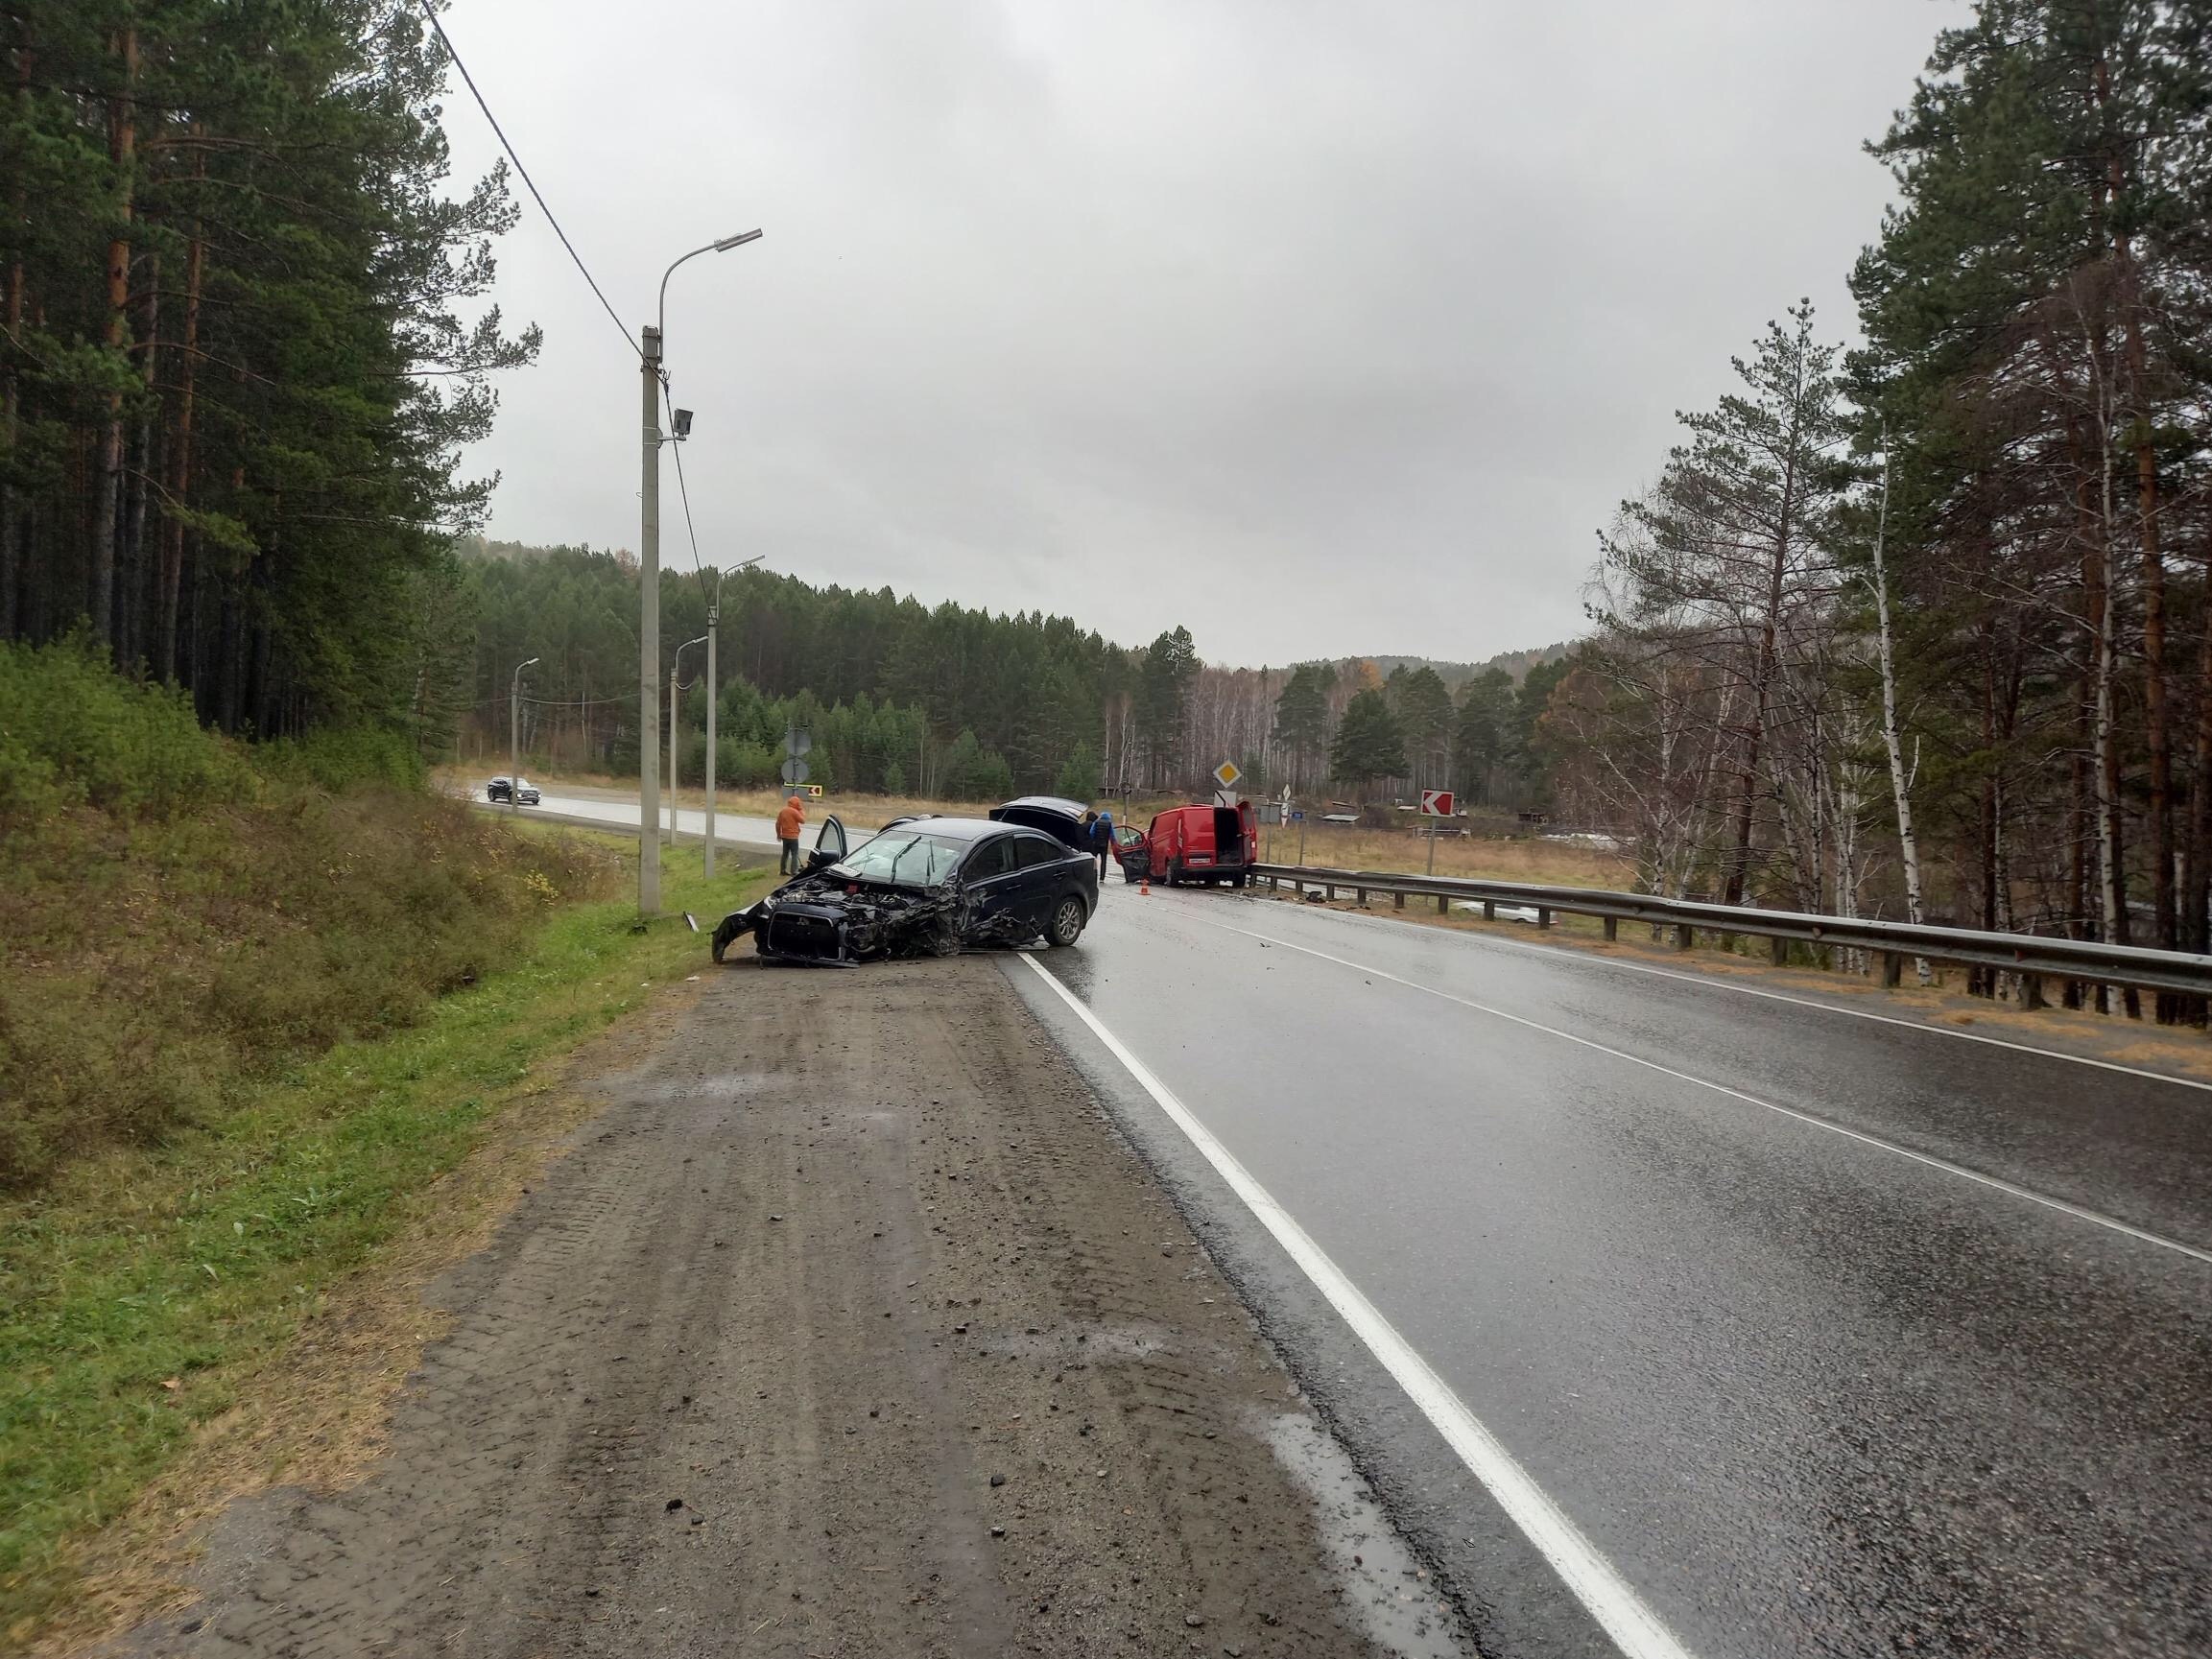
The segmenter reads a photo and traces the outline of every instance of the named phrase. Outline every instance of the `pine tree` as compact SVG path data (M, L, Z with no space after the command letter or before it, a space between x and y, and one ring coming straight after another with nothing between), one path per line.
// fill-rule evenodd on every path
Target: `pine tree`
M1304 788L1307 764L1326 755L1329 731L1328 690L1316 664L1297 666L1276 700L1272 738L1293 759L1293 789Z
M1502 770L1507 766L1516 730L1514 689L1510 675L1502 668L1493 668L1472 677L1462 689L1452 733L1452 763L1455 787L1468 801L1491 805Z
M1137 721L1154 785L1177 781L1183 759L1187 691L1199 666L1190 631L1180 627L1159 635L1146 652L1139 673Z
M1101 775L1098 752L1087 741L1077 744L1059 770L1055 781L1058 794L1065 798L1087 802L1101 798Z
M1364 792L1378 778L1405 776L1408 769L1399 724L1380 686L1358 691L1352 698L1338 726L1331 752L1332 775L1341 782Z
M1392 673L1397 689L1391 704L1400 725L1413 781L1416 787L1440 787L1446 775L1455 712L1451 695L1439 674L1426 663L1414 671Z

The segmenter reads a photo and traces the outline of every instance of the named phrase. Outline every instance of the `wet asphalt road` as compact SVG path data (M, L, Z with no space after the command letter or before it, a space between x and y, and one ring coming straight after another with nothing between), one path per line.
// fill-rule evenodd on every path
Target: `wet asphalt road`
M1262 1182L1599 1549L1687 1650L1700 1655L2203 1655L2212 1641L2212 1091L1548 950L1213 892L1135 892L1116 882L1080 947L1039 959Z
M641 811L634 797L627 802L596 796L575 796L545 794L536 807L512 808L519 816L605 825L610 829L636 831ZM719 811L716 825L718 844L733 843L777 850L773 819ZM687 807L677 814L676 833L696 841L704 839L704 814ZM479 805L489 805L480 785L469 793L470 801ZM805 841L810 846L819 827L820 810ZM668 808L663 804L662 822L665 828Z

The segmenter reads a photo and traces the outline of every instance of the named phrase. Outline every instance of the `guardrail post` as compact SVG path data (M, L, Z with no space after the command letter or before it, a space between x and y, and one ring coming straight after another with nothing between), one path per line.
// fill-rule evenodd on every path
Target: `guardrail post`
M1393 894L1394 910L1403 911L1405 907L1405 893L1401 890Z
M1675 943L1677 950L1687 951L1692 948L1694 940L1694 928L1687 924L1677 924L1675 930Z
M1536 926L1540 929L1548 928L1551 924L1551 912L1548 908L1538 907L1536 911Z
M1495 921L1495 901L1486 897L1482 902L1483 918L1487 921Z
M1775 966L1786 966L1789 960L1789 940L1778 936L1771 938L1769 942L1772 964Z
M1603 927L1604 938L1608 942L1617 941L1618 918L1609 915L1603 918Z
M1901 984L1903 961L1903 954L1895 951L1886 951L1882 953L1882 983L1885 989L1896 989Z
M2040 1009L2047 1007L2042 976L2034 973L2023 973L2020 977L2020 1005L2027 1009Z
M1355 890L1355 903L1358 908L1366 908L1368 901L1368 889L1358 887Z
M1332 884L1323 884L1327 902L1334 902L1337 895L1336 887Z
M1439 916L1448 914L1448 895L1437 895L1437 912Z

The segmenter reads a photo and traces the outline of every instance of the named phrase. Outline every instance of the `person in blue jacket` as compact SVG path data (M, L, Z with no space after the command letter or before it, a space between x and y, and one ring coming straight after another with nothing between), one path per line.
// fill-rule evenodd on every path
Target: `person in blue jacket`
M1109 858L1113 855L1114 843L1112 816L1109 808L1094 813L1089 827L1092 850L1098 859L1099 874L1102 881L1106 877Z

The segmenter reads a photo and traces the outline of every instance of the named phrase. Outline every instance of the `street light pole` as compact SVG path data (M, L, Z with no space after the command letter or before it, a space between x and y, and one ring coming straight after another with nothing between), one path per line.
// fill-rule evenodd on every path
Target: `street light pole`
M706 688L705 750L703 765L703 828L702 871L704 878L711 880L715 873L715 779L716 770L718 680L717 675L717 636L719 621L719 604L708 606Z
M714 874L716 841L716 794L718 761L717 714L719 684L717 658L722 574L718 571L716 587L717 601L708 610L706 747L704 788L704 827L703 874L709 880ZM763 556L754 556L734 568L740 574L757 567Z
M661 278L655 324L644 326L641 359L643 392L641 518L640 728L640 832L639 908L642 918L657 914L660 895L657 680L658 615L658 459L662 437L658 422L658 397L664 383L662 342L667 283L676 267L702 253L723 251L758 238L763 232L755 228L694 249L672 262Z
M669 731L669 769L670 790L669 844L674 848L678 839L678 818L680 798L678 752L678 679L681 652L693 646L708 643L709 636L702 635L678 647L672 660L670 680Z
M640 821L639 909L641 917L650 918L658 913L660 901L657 652L658 648L658 464L661 437L658 421L662 348L660 328L650 324L643 329L642 363L643 397L640 565L641 597L640 646Z
M521 780L519 763L519 680L523 670L539 662L541 658L534 657L516 665L511 684L511 752L510 799L511 817L518 810L518 794Z

